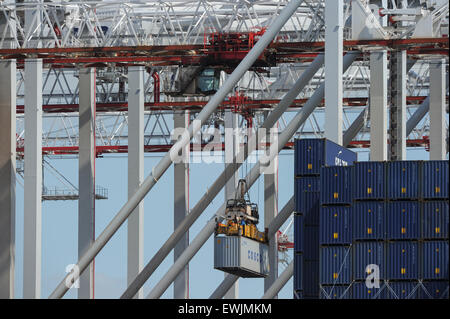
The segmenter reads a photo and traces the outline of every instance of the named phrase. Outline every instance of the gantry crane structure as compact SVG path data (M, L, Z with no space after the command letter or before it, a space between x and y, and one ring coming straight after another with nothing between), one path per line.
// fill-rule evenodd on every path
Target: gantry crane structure
M79 243L80 297L93 298L92 260L128 217L128 287L122 297L142 296L142 286L171 250L175 248L175 263L147 297L158 298L174 280L174 298L187 297L186 265L214 230L209 223L190 244L185 233L224 185L227 198L234 198L237 164L226 165L225 171L193 208L186 207L186 164L174 163L176 179L181 182L175 186L175 231L144 268L142 257L142 198L149 192L172 162L168 156L170 150L195 147L188 141L177 142L170 134L173 127L190 127L189 140L199 131L208 138L198 140L201 150L211 139L207 133L210 128L219 128L220 135L215 143L218 150L226 151L226 128L255 131L277 125L280 144L276 152L293 148L292 138L325 137L351 148L370 148L372 160L406 159L406 148L427 148L431 158L445 158L448 151L448 66L448 2L435 0L397 0L189 1L0 1L0 104L2 137L7 137L0 153L15 175L15 162L23 176L26 196L30 198L25 211L27 265L24 269L24 296L39 297L40 241L40 202L42 198L42 162L48 168L45 158L79 155L79 192L59 199L80 199ZM129 153L129 200L95 241L89 226L93 219L94 203L99 197L95 184L95 158L112 153ZM274 297L292 274L292 264L278 278L277 251L289 248L289 243L276 244L277 232L293 211L293 198L278 212L276 179L268 173L265 177L266 189L264 226L268 228L272 272L265 280L265 297ZM167 153L148 178L143 180L143 152ZM211 297L222 298L239 278L228 275ZM1 296L11 296L12 273L1 274ZM4 204L5 219L2 227L10 230L15 207ZM0 183L11 203L14 175ZM62 297L68 288L62 281L50 297ZM251 186L260 175L253 170L247 177L247 185ZM2 245L12 240L5 231ZM79 278L74 270L65 280ZM11 269L11 259L5 259L8 266L1 269ZM201 124L197 127L191 126L195 119ZM246 141L233 141L240 147ZM258 141L257 148L268 148ZM232 151L231 160L240 153Z

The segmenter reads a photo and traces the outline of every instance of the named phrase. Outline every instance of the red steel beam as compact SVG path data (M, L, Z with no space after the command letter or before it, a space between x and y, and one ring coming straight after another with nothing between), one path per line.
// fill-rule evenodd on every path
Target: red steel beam
M146 110L170 111L176 109L200 109L207 104L207 101L186 101L182 102L163 102L153 103L149 102L145 103ZM239 102L239 105L244 106L246 110L255 110L269 108L279 103L280 99L253 100L247 99ZM77 112L79 105L77 104L51 104L47 105L43 105L43 111L47 113L63 113ZM97 112L110 112L127 111L129 105L125 102L121 103L97 103ZM349 106L364 106L367 104L368 98L344 98L343 103ZM417 104L423 101L427 97L423 96L407 96L407 104ZM218 109L233 109L236 102L228 100L221 103ZM295 108L302 107L304 103L306 103L307 99L296 99L290 107ZM19 115L24 113L24 105L17 105L16 111ZM324 102L322 99L322 105Z
M78 154L78 146L57 146L55 147L43 147L42 151L44 155L73 155ZM106 146L97 146L96 148L97 156L104 154L117 153L128 153L128 145L108 145ZM144 152L155 153L164 153L169 151L172 146L173 145L170 144L166 145L144 145ZM429 145L429 139L426 136L422 139L413 139L407 140L407 145L410 147L423 147ZM370 147L370 141L365 140L363 141L352 141L349 146L349 148L366 148ZM213 144L216 150L224 151L224 143L219 143L217 144ZM287 142L283 149L293 149L294 145L294 142ZM17 147L16 152L22 157L24 152L24 147ZM192 143L191 145L191 151L195 151ZM202 145L202 150L207 145Z

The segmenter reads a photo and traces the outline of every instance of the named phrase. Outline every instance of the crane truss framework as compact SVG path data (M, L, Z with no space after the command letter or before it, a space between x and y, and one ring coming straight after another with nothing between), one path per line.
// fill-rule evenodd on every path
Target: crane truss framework
M246 33L257 32L270 24L287 3L280 1L235 1L225 5L222 1L135 1L131 3L109 1L76 3L71 2L20 4L3 1L0 5L0 57L18 59L17 105L17 157L22 160L24 147L24 72L21 65L27 58L42 58L46 68L43 75L44 130L42 143L44 155L78 154L78 67L97 67L96 97L98 114L95 125L97 154L127 152L128 138L127 92L128 66L142 64L147 66L147 73L144 78L145 114L144 150L148 152L166 152L172 147L170 116L176 110L191 110L192 119L208 101L208 96L174 96L166 93L173 89L172 79L184 66L200 66L209 49L208 35L212 33ZM263 112L272 109L292 86L311 60L323 51L324 29L324 2L305 0L269 47L277 56L277 66L254 68L239 81L236 90L239 94L231 93L201 130L207 137L211 128L223 122L223 112L228 109L241 114L239 128L249 127L248 117L255 119L251 123L254 130L263 123ZM407 50L408 58L415 63L407 75L407 117L411 116L429 92L429 63L438 58L446 58L448 75L448 40L441 31L446 27L448 32L448 6L446 13L436 10L441 20L434 26L437 37L424 39L402 39L406 32L410 35L415 26L413 22L406 23L404 28L389 30L392 40L353 40L347 23L344 29L344 50L360 50L366 53L376 49ZM370 84L369 55L365 54L343 75L344 98L343 131L349 128L355 118L367 107ZM323 108L318 108L300 128L295 137L324 137ZM321 68L291 106L289 111L298 111L324 80L325 71ZM430 123L426 115L409 136L408 146L427 148ZM363 127L351 143L352 147L369 147L370 120L366 119ZM288 111L279 121L279 131L283 131L291 117ZM159 74L163 88L162 92L156 92L155 71ZM223 150L224 132L220 132L221 137L217 149ZM346 22L350 15L350 7L346 4L344 12ZM445 126L448 133L448 91ZM37 12L32 20L27 20L27 12ZM221 71L220 82L226 81L227 74ZM288 143L285 148L291 148L292 144Z

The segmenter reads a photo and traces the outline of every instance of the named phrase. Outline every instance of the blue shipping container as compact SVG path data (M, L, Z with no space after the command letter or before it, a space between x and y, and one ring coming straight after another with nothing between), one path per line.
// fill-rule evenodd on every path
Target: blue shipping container
M385 162L378 162L372 161L370 162L356 162L354 166L354 182L353 180L354 188L354 200L378 200L386 198L385 187Z
M295 214L294 217L294 251L297 252L303 252L303 246L304 228L303 223L304 217L303 215Z
M411 280L415 280L419 279L419 259L418 255L419 251L418 242L403 241L401 242L389 242L387 248L387 272L386 277L390 280L400 280L404 279Z
M381 281L379 284L379 288L373 287L367 287L366 282L357 282L353 283L352 288L352 298L355 299L384 299L386 294L386 287L384 286L384 282Z
M311 198L307 196L311 192L315 192L319 193L320 189L319 185L320 181L320 177L296 177L295 180L294 191L295 197L295 211L299 213L303 213L302 207L308 207L309 203L302 203L303 200L310 200ZM304 195L305 191L308 194ZM302 197L306 196L306 198Z
M351 244L352 240L351 219L351 206L324 206L320 208L320 245L339 244Z
M423 239L448 239L449 223L449 201L431 201L429 202L422 202L422 235Z
M353 164L357 159L357 154L335 143L325 139L295 139L295 156L294 170L295 176L316 175L320 175L320 168L323 166L348 166Z
M351 259L352 254L351 251L351 246L330 246L326 247L320 247L320 284L324 285L331 284L350 284L351 280L351 268L352 270Z
M294 261L294 290L303 290L303 285L302 281L303 273L303 255L301 254L295 254Z
M386 289L386 294L388 299L419 299L420 293L420 287L418 282L391 282L388 284L390 288Z
M373 273L375 269L378 269L378 273L377 278L381 279L385 279L385 243L383 242L371 241L373 242L356 242L353 246L353 280L365 280L370 274L377 275Z
M352 298L351 293L352 291L351 286L321 286L320 289L320 299L350 299Z
M419 184L420 172L420 161L391 161L386 163L388 167L387 182L387 190L389 199L418 199L420 196Z
M303 275L303 290L305 296L319 298L319 261L310 261L304 260L303 263L304 274Z
M294 290L293 299L301 299L305 298L303 296L303 291L301 290Z
M422 165L422 194L423 198L428 199L449 199L449 163L446 159L441 161L424 161Z
M314 226L304 225L304 229L303 246L304 256L305 260L312 261L318 261L319 259L319 226Z
M320 194L321 204L351 204L353 199L352 192L352 172L353 166L347 167L340 167L337 166L333 167L323 167L321 170L320 179L321 189Z
M300 211L304 216L304 224L308 226L319 226L319 219L320 201L319 203L320 192L303 192L301 196Z
M422 289L420 293L420 298L425 299L448 299L449 297L449 282L448 280L446 281L433 281L423 282L423 286L421 287Z
M422 259L423 279L427 280L446 279L448 280L449 276L449 248L448 241L430 241L428 242L423 242L422 247Z
M393 240L404 239L418 239L420 236L420 206L419 202L407 201L400 201L396 202L391 202L387 204L386 223L387 239Z
M352 231L354 240L381 240L385 238L385 202L367 201L369 202L354 202L352 209Z

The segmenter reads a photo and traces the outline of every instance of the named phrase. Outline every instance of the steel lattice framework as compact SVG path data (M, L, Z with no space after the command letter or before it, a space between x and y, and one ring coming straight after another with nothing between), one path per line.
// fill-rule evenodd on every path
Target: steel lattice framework
M209 94L178 94L175 81L183 73L203 67L212 45L211 34L256 33L268 27L289 1L244 0L226 1L137 1L132 2L114 1L38 1L31 3L20 1L0 1L0 58L18 60L17 105L17 143L18 159L22 160L24 147L24 79L23 62L29 58L42 58L44 63L43 86L43 153L47 156L77 154L78 150L79 67L96 67L96 131L97 155L105 153L126 153L128 145L128 66L145 65L147 71L144 80L145 102L145 124L144 143L146 152L166 152L171 148L172 113L177 110L189 110L192 120L209 100ZM404 19L400 27L385 28L383 40L356 40L352 38L350 1L345 1L344 16L344 51L360 50L362 54L344 74L344 100L343 131L348 130L359 115L363 116L365 123L350 143L349 147L368 147L370 130L368 115L368 101L370 86L369 53L376 49L396 50L400 48L407 51L410 65L407 78L407 114L409 119L429 94L429 60L438 57L446 59L448 73L448 6L421 7L427 14L418 15L422 1L403 1L403 7L398 6L398 1L388 0L388 10L393 17L411 17L415 19ZM212 127L222 127L225 109L239 113L239 129L257 128L264 122L264 112L273 109L317 55L323 53L325 28L324 0L305 0L287 22L269 48L275 55L275 64L251 68L201 129L205 133ZM324 69L322 66L279 121L279 131L283 131L292 116L291 112L299 111L325 79ZM294 137L324 137L323 102L301 127ZM425 116L408 136L408 147L428 147L429 117ZM210 60L207 67L220 70L220 84L226 80L234 65L213 64ZM432 18L432 33L426 37L417 35L416 30L427 16ZM285 147L289 149L293 146L289 142ZM445 124L448 132L448 114Z

